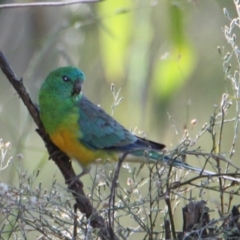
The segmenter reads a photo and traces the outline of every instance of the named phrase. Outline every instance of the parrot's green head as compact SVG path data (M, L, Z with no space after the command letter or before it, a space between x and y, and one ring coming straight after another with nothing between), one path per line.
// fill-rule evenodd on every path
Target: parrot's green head
M82 71L76 68L71 66L66 66L68 67L62 67L55 70L50 73L49 74L46 79L42 85L40 92L40 102L41 100L41 95L46 95L50 94L55 96L53 97L61 98L62 100L67 99L74 97L74 98L82 95L81 88L82 90L82 85L84 81L85 77Z
M43 83L40 90L39 95L40 117L47 132L52 133L56 131L56 130L65 120L68 124L75 118L74 114L72 118L68 116L69 112L73 113L74 111L78 112L78 104L81 100L83 95L81 89L82 91L82 85L84 81L84 76L83 72L78 69L74 67L69 66L59 68L51 72ZM78 115L76 114L76 115L78 119Z

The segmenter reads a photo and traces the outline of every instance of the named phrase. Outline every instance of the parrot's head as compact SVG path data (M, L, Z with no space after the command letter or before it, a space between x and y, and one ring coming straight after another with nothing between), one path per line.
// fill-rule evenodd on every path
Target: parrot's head
M66 66L68 67L62 67L55 70L50 73L49 74L43 84L41 88L40 92L49 92L49 93L59 97L68 99L72 97L77 98L82 95L82 85L84 81L85 77L83 72L77 68L70 66Z

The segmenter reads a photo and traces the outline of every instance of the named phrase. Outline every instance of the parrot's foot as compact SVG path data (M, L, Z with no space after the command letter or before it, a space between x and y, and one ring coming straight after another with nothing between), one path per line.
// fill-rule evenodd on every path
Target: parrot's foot
M90 168L85 168L87 167L83 168L83 171L79 174L72 178L66 181L66 184L67 182L69 189L74 183L75 185L76 180L77 181L83 176L89 173L90 172Z

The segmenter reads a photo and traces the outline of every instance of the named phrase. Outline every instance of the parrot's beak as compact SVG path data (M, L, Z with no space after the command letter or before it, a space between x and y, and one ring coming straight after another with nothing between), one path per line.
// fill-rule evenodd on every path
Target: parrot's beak
M74 83L73 88L72 95L78 95L81 91L82 83L80 79L77 79Z

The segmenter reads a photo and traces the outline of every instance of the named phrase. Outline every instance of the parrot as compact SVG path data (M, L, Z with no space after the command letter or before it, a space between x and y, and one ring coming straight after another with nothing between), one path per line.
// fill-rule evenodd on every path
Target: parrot
M175 167L184 169L210 176L215 173L209 171L200 169L166 155L164 150L166 145L137 136L120 124L111 116L104 111L101 107L94 104L83 94L82 87L85 80L85 75L81 70L73 66L64 66L56 69L49 73L42 85L39 92L39 96L40 118L47 133L54 144L71 159L76 159L82 168L82 172L77 177L79 178L88 173L89 173L91 164L98 162L113 161L117 162L124 153L128 153L124 161L144 163L164 163ZM231 180L236 180L235 178L227 177Z

